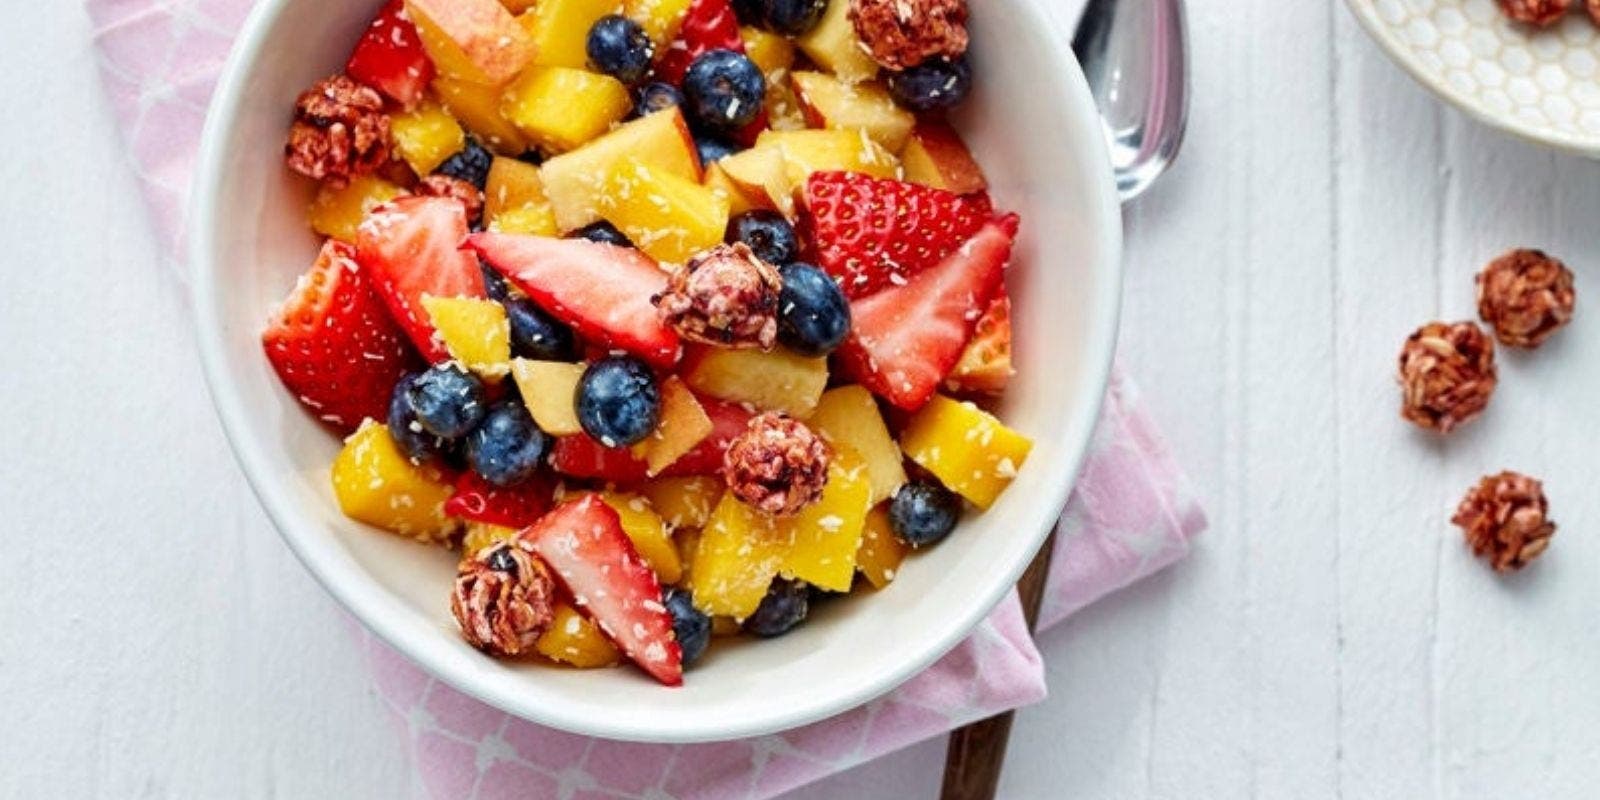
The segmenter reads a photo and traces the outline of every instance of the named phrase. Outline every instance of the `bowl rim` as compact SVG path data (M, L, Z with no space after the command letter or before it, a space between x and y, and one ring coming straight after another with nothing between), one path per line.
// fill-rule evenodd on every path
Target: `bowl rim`
M493 679L485 665L465 660L432 642L438 631L410 621L405 608L319 526L303 516L265 451L254 444L240 389L229 375L216 269L210 254L215 252L218 208L228 152L224 145L238 119L252 65L258 64L268 32L293 0L265 0L250 11L218 79L204 126L188 210L187 254L191 265L190 300L194 307L203 372L223 431L250 487L285 543L321 586L373 634L438 680L484 703L521 718L569 732L623 741L691 743L737 739L791 729L847 711L893 690L961 643L1008 593L1052 528L1083 464L1109 381L1120 314L1123 248L1120 206L1098 115L1078 64L1059 40L1044 48L1061 102L1093 129L1090 146L1098 156L1087 162L1102 262L1092 266L1099 288L1087 306L1091 316L1082 352L1083 385L1095 387L1095 393L1079 404L1063 433L1062 480L1034 505L1031 544L947 632L854 683L848 691L780 709L758 718L679 719L671 730L635 722L629 714L603 718L563 713L532 704L507 681ZM1033 0L1014 0L1009 4L1040 36L1053 37L1054 28Z
M1441 99L1487 127L1509 134L1526 142L1589 158L1600 158L1600 137L1583 137L1553 128L1526 122L1511 115L1498 113L1481 102L1476 97L1464 94L1428 71L1408 45L1399 39L1390 25L1379 18L1375 0L1345 0L1345 4L1369 38L1376 42L1387 56L1414 80L1437 98Z

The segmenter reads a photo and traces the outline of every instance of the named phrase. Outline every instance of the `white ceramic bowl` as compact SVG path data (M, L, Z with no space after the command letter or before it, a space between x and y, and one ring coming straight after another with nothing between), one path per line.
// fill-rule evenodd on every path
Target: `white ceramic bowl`
M1393 60L1430 91L1488 125L1533 142L1593 158L1600 158L1600 28L1591 21L1578 0L1566 19L1547 29L1538 29L1512 22L1500 11L1495 0L1345 0L1357 19Z
M311 261L317 244L304 219L310 188L281 166L282 141L297 92L336 70L378 1L268 0L252 13L218 86L205 133L192 207L190 242L200 346L215 404L243 470L287 543L324 586L375 633L448 684L521 717L574 732L626 740L691 742L749 736L819 720L885 693L953 647L1007 592L1052 524L1080 464L1096 418L1113 349L1120 290L1120 218L1098 120L1078 68L1040 11L1025 0L993 0L977 7L972 33L979 85L960 122L987 171L999 204L1021 212L1024 223L1012 274L1019 374L1002 415L1037 443L1009 492L986 514L970 514L949 541L910 560L889 589L830 604L787 637L763 642L719 642L678 689L663 688L633 668L583 672L490 659L461 642L447 606L454 556L350 522L341 516L331 494L327 469L340 444L300 409L274 376L257 341L265 318Z

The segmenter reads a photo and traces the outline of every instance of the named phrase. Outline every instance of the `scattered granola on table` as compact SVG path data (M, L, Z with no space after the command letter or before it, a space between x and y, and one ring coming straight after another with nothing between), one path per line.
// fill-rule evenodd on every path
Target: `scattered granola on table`
M725 479L730 491L740 500L761 511L778 516L791 515L820 498L825 483L832 454L827 444L805 424L780 413L766 412L751 419L746 430L730 443L725 453Z
M1446 433L1474 418L1484 410L1497 383L1493 341L1472 321L1454 323L1432 322L1417 330L1406 340L1399 357L1399 378L1403 391L1402 417L1422 427Z
M1462 528L1475 556L1487 557L1495 571L1506 572L1522 568L1547 548L1557 526L1548 518L1548 503L1540 481L1513 471L1504 471L1496 475L1486 476L1466 494L1451 521Z
M1490 262L1476 277L1479 316L1494 330L1498 341L1509 346L1535 348L1571 320L1575 301L1573 274L1562 262L1538 250L1518 248Z
M966 25L968 13L966 0L851 0L850 18L863 45L880 65L890 70L902 70L939 56L954 59L966 51L969 41Z
M451 608L465 639L474 646L491 654L513 656L530 651L538 638L549 626L553 617L554 584L546 566L513 541L501 543L462 559L451 599Z
M1503 12L1514 21L1542 27L1551 25L1558 21L1569 11L1572 0L1497 0ZM1588 0L1592 12L1596 0Z
M297 98L295 116L285 148L286 160L290 168L309 177L342 186L352 176L374 173L388 162L390 153L390 121L384 110L383 98L377 91L343 76L335 76L320 81Z

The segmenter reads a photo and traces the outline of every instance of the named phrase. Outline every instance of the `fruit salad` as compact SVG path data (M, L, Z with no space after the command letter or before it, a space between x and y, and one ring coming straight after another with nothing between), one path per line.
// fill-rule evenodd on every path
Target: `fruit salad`
M263 351L287 390L344 445L331 465L331 489L343 514L372 528L459 550L459 569L448 604L466 642L489 654L588 669L629 662L671 686L723 636L779 637L803 624L814 603L888 589L910 553L934 546L998 500L1028 456L1031 442L988 411L1012 378L1010 305L1005 278L1019 219L994 207L982 168L944 115L973 88L963 0L391 0L362 34L342 72L312 86L296 100L285 149L287 168L311 183L308 224L323 240L318 256L262 332Z

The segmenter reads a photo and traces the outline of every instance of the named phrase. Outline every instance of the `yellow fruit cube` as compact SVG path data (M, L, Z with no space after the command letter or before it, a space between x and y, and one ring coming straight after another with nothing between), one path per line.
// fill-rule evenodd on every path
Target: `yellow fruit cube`
M534 44L535 52L533 63L539 66L583 68L587 63L586 43L589 30L598 19L616 11L618 7L617 0L539 0L532 9L518 18Z
M386 530L425 541L441 542L455 530L457 524L443 513L443 506L454 490L444 474L432 466L413 464L399 449L382 423L367 419L348 439L331 466L332 485L340 509L347 517Z
M578 668L595 668L608 666L618 663L621 658L620 653L594 622L585 617L567 603L561 602L555 606L551 626L535 641L535 650L546 658Z
M780 520L779 525L789 533L790 545L779 568L780 574L833 591L847 591L851 586L856 568L856 554L861 541L866 515L870 506L870 486L865 466L851 449L836 444L826 483L821 498L792 517Z
M874 587L880 589L889 584L894 578L902 561L910 548L892 532L886 507L881 505L874 508L868 513L860 546L856 554L856 566L866 580Z
M696 182L702 177L694 139L680 110L674 106L625 123L600 138L578 149L549 159L540 168L546 195L554 209L559 229L564 233L600 220L600 203L608 176L626 159L634 158L656 169Z
M574 407L577 387L586 368L584 364L529 360L518 358L511 361L511 373L527 408L540 429L554 436L574 435L583 432Z
M737 635L742 632L742 626L738 619L728 616L714 616L712 619L712 635L716 637L724 637Z
M999 423L998 419L972 404L937 395L912 417L902 432L900 442L908 457L933 474L947 487L980 508L987 509L1014 478L1031 449L1031 440Z
M881 178L895 178L899 169L898 159L861 130L821 130L781 131L767 130L758 137L757 146L774 145L784 154L788 180L791 187L800 187L811 173L821 171L846 171L863 173Z
M814 62L845 82L854 83L874 78L878 71L878 65L868 53L859 38L849 15L851 0L828 0L822 19L813 29L797 39L798 46Z
M567 67L536 67L528 70L507 87L502 103L502 114L532 140L544 148L554 152L569 151L604 134L632 108L632 99L627 87L612 77Z
M497 157L492 162L485 189L484 219L486 228L496 231L546 236L557 236L553 212L545 195L538 167L513 158Z
M437 333L451 356L472 371L490 377L502 377L509 371L510 349L510 329L504 307L494 300L471 298L439 298L423 295L422 303Z
M789 39L780 34L752 26L740 26L740 36L744 43L746 55L751 59L767 78L769 83L777 83L774 79L780 71L788 70L793 62L795 54L794 46Z
M647 474L653 477L694 448L712 432L713 424L701 404L677 376L669 376L660 384L660 419L656 429L644 440L634 446L634 454L647 462Z
M786 79L778 81L769 81L764 107L768 114L768 128L778 131L788 131L803 130L809 127L805 118L802 105Z
M815 409L807 420L808 426L835 445L847 445L863 459L871 487L871 504L875 505L891 497L907 481L902 452L887 428L876 401L868 390L858 385L850 385L829 390L822 395Z
M746 195L762 207L780 211L787 217L794 219L796 209L786 161L782 151L776 144L762 147L758 146L723 158L715 166L725 173L730 181Z
M444 106L465 128L473 133L490 149L503 155L518 156L529 148L526 137L501 114L501 88L496 86L474 83L440 76L432 83L432 88Z
M793 87L812 124L829 129L863 130L876 142L892 152L899 152L904 146L916 123L916 117L896 103L883 86L875 82L848 84L826 74L809 71L797 71L790 76Z
M675 529L691 528L696 529L703 527L708 521L724 490L724 481L718 476L686 476L682 477L658 477L644 484L639 490L649 500L654 511ZM680 543L680 552L693 552L684 550Z
M662 582L675 585L681 578L682 568L678 552L669 534L665 522L652 510L648 500L636 494L615 492L604 492L601 499L616 511L621 519L622 528L640 554Z
M374 176L354 176L345 186L336 188L326 183L321 186L308 211L311 226L319 233L342 241L354 243L356 229L372 208L405 193L404 188Z
M465 143L464 133L458 122L440 105L431 101L422 103L412 111L396 114L391 117L391 133L396 151L418 175L428 175L453 154L460 151Z
M676 37L686 17L692 0L623 0L624 15L640 24L655 45L658 54L663 52Z
M509 541L517 535L519 529L478 521L467 521L462 543L462 558L469 558L485 548L497 544Z
M602 216L623 232L642 251L661 262L683 263L695 255L722 242L729 218L729 201L695 181L675 175L630 158L609 175L599 205Z
M816 407L828 380L827 358L807 358L781 348L768 352L752 349L696 348L686 360L683 378L693 390L718 399L748 404L762 410L781 411L802 419L808 417Z
M723 496L703 529L691 568L694 579L694 600L697 607L708 614L745 619L759 605L784 558L788 545L785 533L779 531L772 517L753 510L736 499L730 493Z
M496 0L407 0L405 4L408 16L415 25L424 49L441 75L481 84L502 85L521 71L533 56L533 47L526 32L513 15Z
M730 217L737 216L750 210L767 207L768 202L763 195L758 202L754 202L727 174L718 163L713 163L705 169L703 185L725 198L729 205Z
M692 567L700 540L700 531L696 529L684 529L675 532L673 538L683 569L678 585L692 589Z
M558 235L553 212L547 204L540 206L529 206L506 210L502 212L486 226L488 230L498 232L553 237Z

